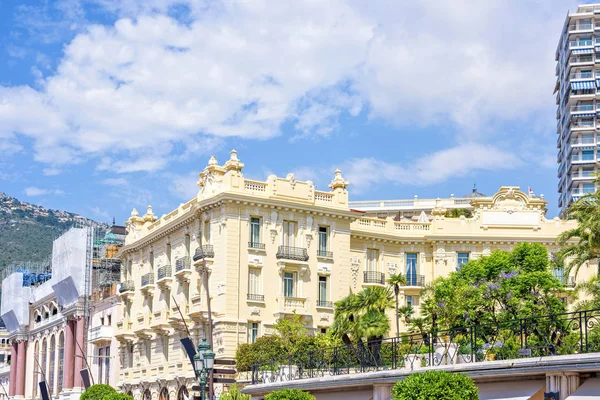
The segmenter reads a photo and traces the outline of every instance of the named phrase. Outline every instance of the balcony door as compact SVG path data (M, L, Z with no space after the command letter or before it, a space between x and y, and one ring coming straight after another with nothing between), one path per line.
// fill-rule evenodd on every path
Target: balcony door
M416 286L418 278L417 273L417 253L406 253L406 277L408 285L412 286Z
M296 246L297 223L294 221L284 221L283 226L283 245L285 246L292 247Z

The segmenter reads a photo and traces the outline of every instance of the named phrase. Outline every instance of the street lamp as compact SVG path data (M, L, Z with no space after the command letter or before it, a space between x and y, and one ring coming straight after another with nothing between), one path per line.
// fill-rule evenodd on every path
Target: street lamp
M201 388L201 400L205 400L205 390L208 378L214 366L215 353L211 351L210 345L206 342L206 338L203 338L202 342L197 346L197 352L194 358L194 364L196 376L199 380Z

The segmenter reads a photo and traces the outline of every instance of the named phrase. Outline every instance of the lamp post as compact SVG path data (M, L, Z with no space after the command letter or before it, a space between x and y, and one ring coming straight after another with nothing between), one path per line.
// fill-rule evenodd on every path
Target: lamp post
M215 353L211 351L211 346L206 342L206 338L203 338L202 342L197 346L197 352L194 358L195 370L196 376L199 380L201 388L201 400L205 400L205 394L207 382L209 376L214 366Z

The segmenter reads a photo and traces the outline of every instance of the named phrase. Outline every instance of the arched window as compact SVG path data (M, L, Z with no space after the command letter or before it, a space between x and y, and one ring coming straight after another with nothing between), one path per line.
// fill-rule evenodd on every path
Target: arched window
M45 337L42 342L41 349L41 362L40 360L41 368L41 376L40 374L41 380L40 378L41 381L45 375L46 377L47 367L47 341ZM45 383L48 384L48 382Z
M54 395L54 391L55 387L54 382L55 364L56 358L56 342L55 337L53 334L50 340L49 355L50 353L49 362L48 385L49 392L50 396Z
M167 388L163 388L160 393L160 395L159 400L169 400L169 394Z
M147 389L144 391L143 398L142 400L151 400L151 394L149 389Z
M58 385L57 383L58 388L57 392L59 395L62 390L63 386L63 379L64 357L64 332L61 332L59 337L58 356L58 374L57 372L58 378Z
M189 400L189 393L186 387L187 386L181 386L178 392L177 399L178 400Z
M39 377L40 371L38 365L40 361L40 356L39 341L36 341L34 347L34 358L37 360L34 360L34 369L33 380L32 397L35 398L37 397Z

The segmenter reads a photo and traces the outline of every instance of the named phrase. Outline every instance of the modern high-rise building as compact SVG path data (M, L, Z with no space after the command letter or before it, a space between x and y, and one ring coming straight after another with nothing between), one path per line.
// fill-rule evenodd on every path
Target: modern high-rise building
M557 63L556 70L557 81L555 87L557 110L557 133L559 193L558 205L562 213L574 201L586 193L595 191L594 174L598 169L600 158L599 138L600 120L600 84L600 4L580 5L575 12L567 15L555 55Z

